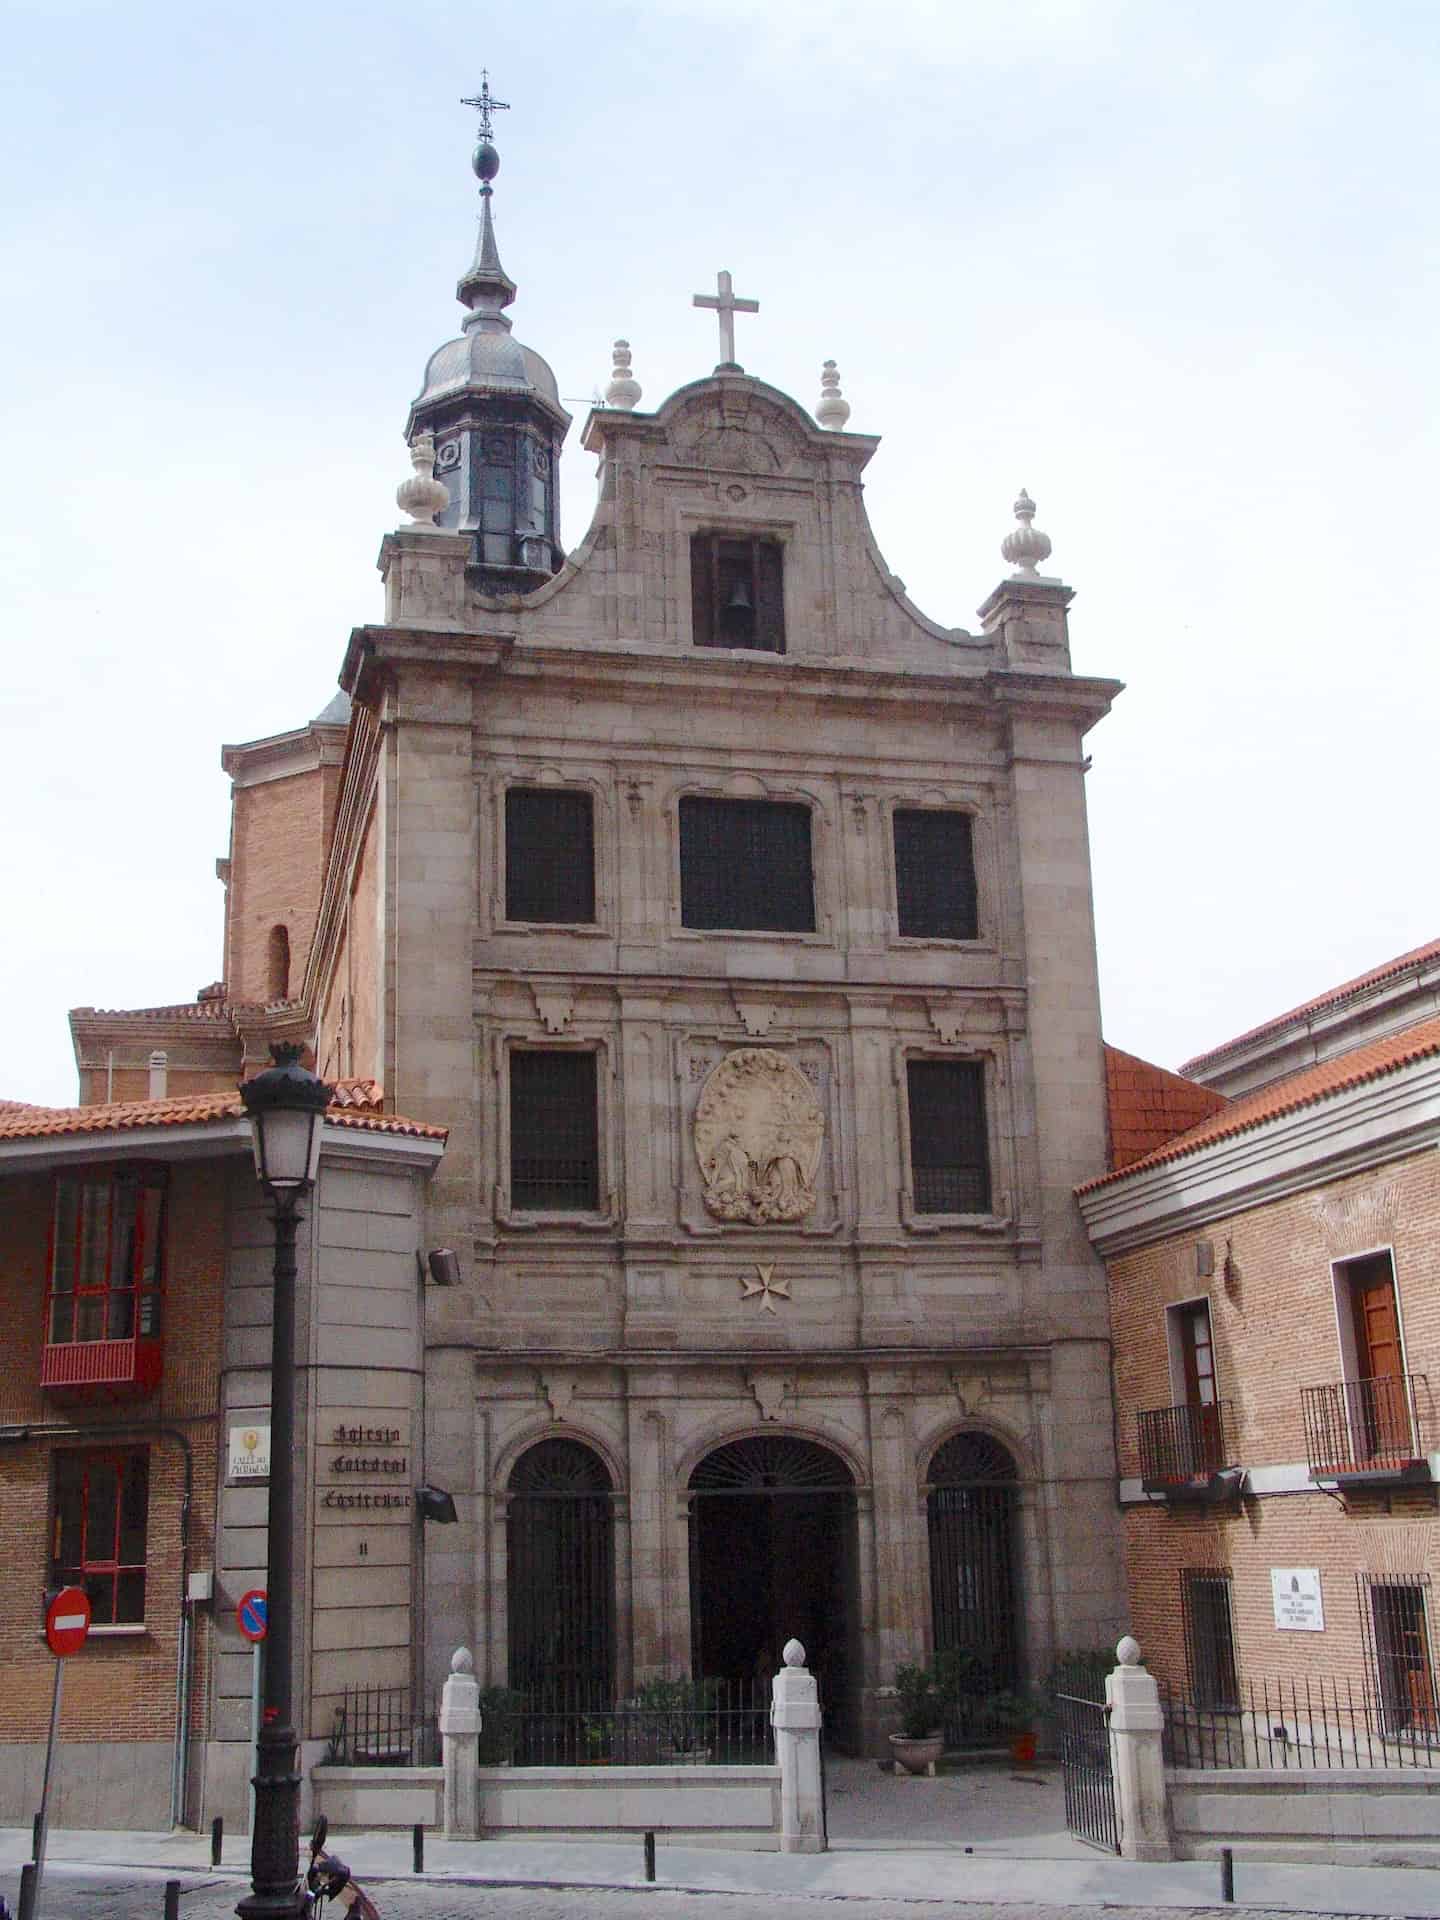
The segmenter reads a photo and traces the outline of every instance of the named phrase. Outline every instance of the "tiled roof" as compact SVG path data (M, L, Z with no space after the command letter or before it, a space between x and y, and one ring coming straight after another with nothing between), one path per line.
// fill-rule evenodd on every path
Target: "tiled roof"
M176 1005L123 1009L109 1009L87 1006L71 1009L71 1018L147 1020L166 1022L186 1019L205 1022L230 1021L237 1012L258 1012L263 1010L257 1005L231 1002L223 999L210 999Z
M1106 1044L1105 1051L1110 1168L1115 1171L1134 1163L1228 1104L1226 1097L1144 1060Z
M1243 1133L1286 1114L1340 1094L1440 1052L1440 1016L1364 1044L1319 1065L1315 1065L1251 1093L1233 1098L1220 1110L1141 1159L1083 1184L1077 1191L1086 1192L1133 1174L1138 1170L1183 1158L1227 1137Z
M139 1129L187 1126L245 1117L238 1092L212 1092L149 1100L109 1103L85 1107L0 1109L0 1142L36 1138L127 1132ZM356 1101L353 1090L375 1082L343 1082L346 1099L336 1101L327 1111L328 1122L352 1129L444 1141L448 1129L382 1112Z
M1357 977L1346 982L1194 1057L1181 1065L1183 1071L1211 1062L1264 1035L1362 992L1410 969L1440 959L1440 939L1406 952Z
M7 1116L43 1110L34 1104L26 1102L0 1099L0 1116Z
M383 1091L379 1082L372 1078L338 1079L334 1084L334 1098L331 1108L344 1108L354 1110L370 1110L378 1112L383 1110Z

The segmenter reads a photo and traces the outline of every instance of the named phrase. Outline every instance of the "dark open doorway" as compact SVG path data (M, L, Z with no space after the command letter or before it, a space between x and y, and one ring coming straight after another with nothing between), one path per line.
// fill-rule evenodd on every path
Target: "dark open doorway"
M696 1674L739 1681L767 1681L779 1665L782 1647L793 1636L805 1645L808 1666L820 1679L828 1729L842 1743L852 1717L852 1686L859 1669L856 1650L856 1510L853 1478L842 1460L824 1447L799 1439L769 1435L730 1443L703 1459L690 1480L692 1658Z

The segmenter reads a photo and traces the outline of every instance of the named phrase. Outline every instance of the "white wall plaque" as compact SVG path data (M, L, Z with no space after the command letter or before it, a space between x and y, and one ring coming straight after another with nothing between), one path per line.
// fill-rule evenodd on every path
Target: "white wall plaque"
M250 1425L230 1427L228 1439L228 1478L233 1481L268 1478L270 1470L270 1427Z
M1272 1568L1271 1575L1275 1626L1277 1630L1324 1631L1324 1624L1320 1571L1313 1568Z

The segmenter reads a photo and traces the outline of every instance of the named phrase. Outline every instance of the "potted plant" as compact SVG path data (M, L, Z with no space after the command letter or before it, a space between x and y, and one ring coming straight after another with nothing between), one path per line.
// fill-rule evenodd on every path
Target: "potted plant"
M1032 1766L1036 1758L1036 1723L1040 1713L1037 1704L1028 1693L1005 1689L988 1694L984 1703L986 1716L996 1731L1008 1738L1011 1761L1017 1765Z
M943 1751L943 1706L933 1669L912 1664L898 1668L895 1677L895 1690L899 1703L901 1730L888 1736L895 1763L905 1772L914 1775L932 1770Z
M507 1766L512 1764L518 1732L518 1717L524 1708L525 1695L504 1685L493 1685L480 1690L478 1700L481 1717L481 1729L478 1739L479 1764L483 1766Z
M669 1758L691 1764L703 1764L711 1757L706 1735L712 1723L718 1688L714 1679L694 1679L682 1674L677 1679L658 1678L642 1683L635 1693L635 1705L659 1733L661 1746Z

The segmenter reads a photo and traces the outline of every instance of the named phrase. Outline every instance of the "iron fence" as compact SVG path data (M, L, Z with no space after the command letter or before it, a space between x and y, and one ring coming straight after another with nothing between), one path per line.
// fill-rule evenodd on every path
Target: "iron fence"
M1440 1712L1432 1694L1425 1711L1413 1713L1402 1728L1394 1711L1366 1682L1320 1676L1306 1680L1251 1679L1236 1687L1234 1702L1223 1706L1203 1706L1184 1693L1160 1686L1164 1715L1164 1755L1170 1766L1203 1769L1269 1768L1440 1769Z
M1137 1434L1142 1481L1148 1485L1174 1485L1205 1477L1226 1468L1229 1420L1227 1403L1217 1402L1207 1406L1178 1405L1137 1412Z
M512 1696L514 1704L487 1719L482 1748L487 1762L534 1766L617 1765L733 1765L773 1763L773 1738L769 1722L770 1690L768 1680L663 1682L619 1703L583 1689Z
M1077 1836L1111 1852L1119 1853L1118 1826L1114 1794L1108 1706L1079 1696L1055 1693L1050 1696L1062 1775L1067 1828Z
M1422 1417L1429 1409L1428 1379L1423 1373L1356 1379L1300 1389L1311 1475L1321 1478L1404 1471L1422 1459L1427 1447L1421 1433Z
M336 1712L325 1760L330 1764L360 1766L408 1766L439 1765L441 1756L435 1700L426 1701L407 1686L356 1686L346 1688Z

